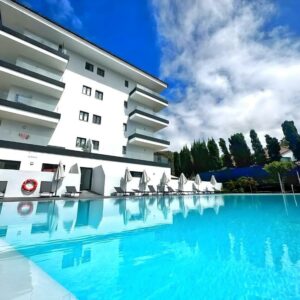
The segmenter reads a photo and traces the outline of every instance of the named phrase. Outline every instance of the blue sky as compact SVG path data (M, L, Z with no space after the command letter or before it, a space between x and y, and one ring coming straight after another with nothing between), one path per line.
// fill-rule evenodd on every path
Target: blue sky
M169 83L169 88L166 94L170 101L169 109L163 113L170 121L170 127L161 134L171 141L171 149L177 150L197 139L228 137L237 132L243 132L249 142L249 129L256 129L263 143L265 134L282 138L282 132L280 126L284 120L294 120L300 131L300 32L299 12L300 8L300 0L141 0L100 0L96 1L76 0L19 0L34 9L137 66Z

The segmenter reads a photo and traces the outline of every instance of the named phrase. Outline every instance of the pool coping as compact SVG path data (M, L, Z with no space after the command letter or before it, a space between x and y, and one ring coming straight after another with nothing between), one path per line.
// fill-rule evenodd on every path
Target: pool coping
M73 300L77 299L72 293L52 278L40 268L35 263L28 259L20 253L12 246L0 239L0 249L4 247L4 251L0 251L1 270L0 271L5 276L1 276L2 278L0 282L1 296L5 299L32 300L51 300L55 299L60 300ZM28 271L28 276L24 277L22 273L23 270ZM19 285L17 280L20 279L21 283ZM17 296L16 297L12 296L12 293Z

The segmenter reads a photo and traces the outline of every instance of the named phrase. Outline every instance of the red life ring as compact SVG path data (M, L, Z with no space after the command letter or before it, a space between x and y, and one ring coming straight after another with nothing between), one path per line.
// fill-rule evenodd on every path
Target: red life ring
M33 179L29 179L25 180L22 184L22 185L21 189L26 192L31 192L35 191L38 185L38 184L37 180Z
M18 205L17 210L19 214L19 215L23 216L31 214L33 210L33 206L32 202L20 202Z

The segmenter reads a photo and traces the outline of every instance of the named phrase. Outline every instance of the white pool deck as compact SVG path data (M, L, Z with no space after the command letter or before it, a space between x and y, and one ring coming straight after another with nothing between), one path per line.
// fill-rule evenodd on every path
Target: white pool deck
M43 271L39 267L19 253L6 243L0 240L0 299L7 300L70 300L77 299L72 294Z

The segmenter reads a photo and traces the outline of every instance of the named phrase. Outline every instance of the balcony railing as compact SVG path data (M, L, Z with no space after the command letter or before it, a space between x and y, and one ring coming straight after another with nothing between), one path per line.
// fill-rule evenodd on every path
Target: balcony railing
M44 81L57 86L63 88L65 87L65 83L62 82L52 78L50 78L46 76L29 70L22 67L17 66L14 64L9 63L2 60L0 60L0 67L3 67L20 73L34 78L40 80Z
M167 146L170 145L170 142L154 136L154 133L147 131L139 129L134 129L136 130L132 131L128 137L128 139L129 141L135 138L143 139L146 140L162 144L167 145Z
M154 98L161 102L165 103L163 104L168 104L168 101L161 95L152 91L153 90L148 89L141 85L137 84L135 88L131 91L129 95L131 96L133 94L137 91L138 92L140 92L146 95Z
M0 24L0 30L20 39L31 44L49 52L67 60L69 60L69 56L61 51L62 50L57 50L48 46L18 32Z
M29 112L37 114L44 116L53 118L59 120L61 116L59 113L54 112L47 110L38 108L21 103L11 101L3 99L0 99L0 105L16 109L27 112Z
M152 114L141 110L139 109L135 109L130 113L129 114L129 119L132 115L137 114L139 114L152 119L158 121L167 125L168 123L169 125L169 121L165 119L158 117L153 113Z

